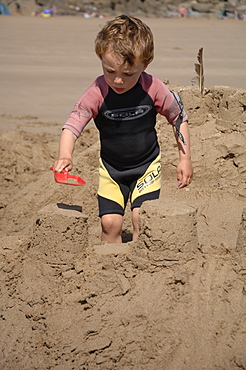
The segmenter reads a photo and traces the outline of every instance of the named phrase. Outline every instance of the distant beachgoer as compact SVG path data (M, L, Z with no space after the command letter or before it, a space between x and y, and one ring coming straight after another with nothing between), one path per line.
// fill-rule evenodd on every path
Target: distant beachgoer
M186 17L187 15L187 11L185 7L181 7L179 10L179 13L181 17Z
M137 18L121 15L108 22L98 34L95 41L95 50L102 63L103 75L97 78L78 100L63 128L60 140L59 159L53 164L54 172L59 172L66 168L69 172L73 167L72 157L76 141L87 124L93 118L100 134L100 142L101 146L100 159L98 199L102 230L101 239L110 243L118 243L122 241L121 234L126 203L130 199L132 213L133 235L133 241L137 238L139 230L139 209L143 202L159 198L161 183L161 172L160 149L155 128L157 113L164 115L173 127L178 146L179 156L179 163L177 169L178 188L183 188L190 184L193 173L190 152L190 143L187 119L182 103L178 95L170 91L161 80L145 72L146 68L153 59L154 46L152 33L148 26Z
M226 20L228 19L228 11L226 10L222 10L220 16L221 19Z
M44 17L50 17L55 15L55 11L53 7L51 5L51 7L44 9L42 13L40 14Z
M0 2L0 15L11 15L11 13L6 5Z

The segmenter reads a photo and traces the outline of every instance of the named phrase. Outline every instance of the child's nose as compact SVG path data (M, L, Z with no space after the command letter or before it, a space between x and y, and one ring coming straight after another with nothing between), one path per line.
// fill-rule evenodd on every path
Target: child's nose
M114 81L114 83L119 84L123 84L123 81L121 77L116 77Z

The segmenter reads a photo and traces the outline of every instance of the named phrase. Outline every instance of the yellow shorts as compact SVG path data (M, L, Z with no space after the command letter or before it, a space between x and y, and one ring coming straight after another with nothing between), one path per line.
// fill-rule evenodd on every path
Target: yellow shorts
M118 214L124 214L125 209L128 199L130 199L131 209L142 206L141 205L144 201L149 200L158 199L159 197L161 185L161 172L160 153L154 161L133 169L121 170L117 170L100 158L99 179L98 199L99 209L99 215L100 217L105 214L117 213Z

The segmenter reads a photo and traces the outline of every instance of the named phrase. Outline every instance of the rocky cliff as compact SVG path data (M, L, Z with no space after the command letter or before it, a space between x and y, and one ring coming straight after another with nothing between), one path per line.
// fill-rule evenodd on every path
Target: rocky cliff
M230 18L235 17L241 19L245 19L246 13L246 0L184 0L182 3L182 0L96 0L92 1L82 0L15 0L8 3L11 11L14 12L19 8L15 5L20 3L22 14L39 13L48 7L53 7L57 15L81 15L85 16L114 15L124 13L139 17L144 16L169 17L186 16L197 17L202 16L219 18L217 17Z

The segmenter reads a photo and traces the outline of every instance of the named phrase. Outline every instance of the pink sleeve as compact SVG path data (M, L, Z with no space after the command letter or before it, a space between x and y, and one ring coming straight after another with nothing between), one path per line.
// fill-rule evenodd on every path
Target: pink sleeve
M63 129L68 129L73 132L75 136L79 137L82 131L91 119L96 117L104 99L108 92L108 86L105 81L103 76L99 76L91 85L80 97L74 106L72 111L68 119L62 128Z
M173 95L163 82L159 78L149 75L144 72L141 76L140 83L142 84L143 88L149 95L152 99L157 112L158 113L166 117L169 123L175 125L177 119L178 119L180 112L180 108L176 100ZM187 115L185 111L183 111L183 117L182 122L187 121Z

